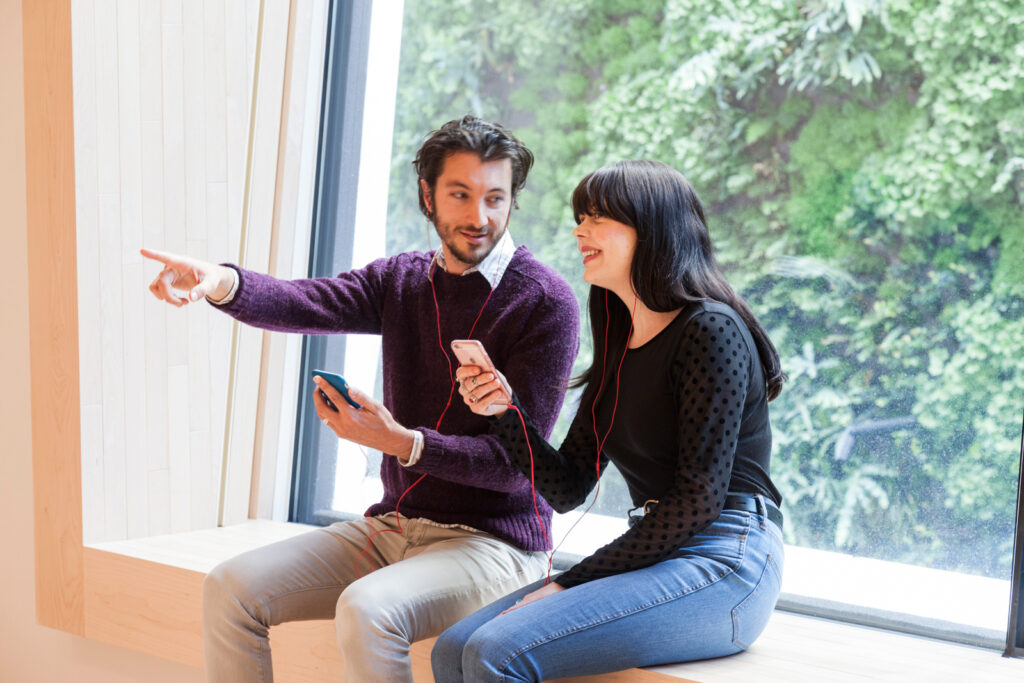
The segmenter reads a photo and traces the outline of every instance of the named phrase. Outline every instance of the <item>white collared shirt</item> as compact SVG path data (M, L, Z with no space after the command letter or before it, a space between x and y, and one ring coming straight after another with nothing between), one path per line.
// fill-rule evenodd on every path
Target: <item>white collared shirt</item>
M510 233L507 229L488 255L478 264L464 271L461 275L468 275L479 271L489 283L492 289L496 288L515 253L516 248ZM443 248L439 248L434 251L433 264L448 272L446 261Z

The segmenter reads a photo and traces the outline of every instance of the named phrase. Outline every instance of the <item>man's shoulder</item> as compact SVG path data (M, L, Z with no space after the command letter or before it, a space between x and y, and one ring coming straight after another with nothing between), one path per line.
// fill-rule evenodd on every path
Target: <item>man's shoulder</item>
M416 278L427 271L432 261L433 254L419 251L407 251L375 259L365 266L365 271L376 272L387 279L397 283L410 276Z
M561 300L572 300L575 304L575 295L571 287L566 280L558 271L536 259L526 246L519 245L503 277L507 277L511 275L516 287L533 289L538 296L545 296Z
M413 251L399 252L393 255L380 258L376 261L382 264L389 269L401 268L402 269L425 269L429 266L433 258L433 252Z

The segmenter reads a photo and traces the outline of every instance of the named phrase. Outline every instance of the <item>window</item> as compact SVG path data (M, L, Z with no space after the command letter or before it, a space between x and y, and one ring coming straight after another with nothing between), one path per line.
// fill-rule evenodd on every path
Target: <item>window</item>
M704 201L719 260L774 338L790 380L771 409L775 443L772 476L785 498L787 557L784 606L1000 647L1005 637L1018 498L1024 365L1018 346L1024 335L1024 234L1018 212L1024 185L1024 71L1016 65L1011 0L943 5L941 10L867 0L838 3L710 3L693 0L580 0L570 3L425 0L404 5L386 227L385 253L434 248L436 240L417 208L411 158L427 131L468 111L503 122L532 147L538 159L511 225L515 239L565 275L585 298L566 199L584 173L618 158L656 158L687 174ZM380 456L341 447L337 484L329 475L334 447L321 454L320 475L296 490L318 510L358 513L377 497L373 478ZM606 477L598 502L563 548L582 553L620 532L628 502L622 483ZM370 369L380 363L371 351L353 362L351 347L343 360ZM323 446L306 437L299 450L316 454ZM591 353L585 337L580 367ZM563 409L560 433L573 412ZM352 261L334 260L336 271Z

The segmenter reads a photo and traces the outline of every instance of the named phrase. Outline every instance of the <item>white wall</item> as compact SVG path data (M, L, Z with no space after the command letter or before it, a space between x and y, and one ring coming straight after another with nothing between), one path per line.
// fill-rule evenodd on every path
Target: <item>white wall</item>
M77 241L78 250L83 500L83 534L86 544L215 526L217 521L232 329L230 320L201 305L182 310L158 305L145 289L159 267L144 261L138 251L143 245L217 261L239 259L254 60L260 2L228 1L75 0L72 4Z
M55 683L74 680L78 683L197 683L204 679L200 670L83 639L35 624L32 474L28 317L26 260L27 256L23 76L21 2L17 0L0 0L0 129L0 286L5 295L0 300L0 375L3 379L0 395L0 518L0 546L4 560L0 564L0 605L4 606L0 626L0 680L15 683ZM59 400L60 387L53 387L54 400Z
M287 340L240 327L204 303L176 309L154 299L145 288L161 267L138 254L143 246L216 262L228 261L287 278L304 274L315 162L326 3L319 0L73 0L72 24L83 504L83 536L86 544L189 531L243 520L251 514L271 515L279 481L289 481L290 449L295 382L282 381L282 367L299 353L298 339Z

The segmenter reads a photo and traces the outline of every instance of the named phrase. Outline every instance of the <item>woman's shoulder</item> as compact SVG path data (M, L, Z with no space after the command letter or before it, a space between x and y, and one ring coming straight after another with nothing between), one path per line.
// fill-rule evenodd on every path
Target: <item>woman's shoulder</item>
M706 299L690 302L681 309L671 325L680 332L689 331L688 336L695 334L701 337L711 333L716 329L715 322L718 328L723 324L723 320L727 320L746 331L746 324L741 316L737 311L727 304Z
M683 314L690 310L690 317L692 318L713 316L717 315L726 317L734 322L745 325L741 316L734 308L724 303L706 299L702 299L691 303L683 309Z
M744 342L742 345L747 351L756 356L756 347L747 325L740 313L726 303L708 300L701 300L689 303L679 314L682 323L679 338L680 346L696 343L704 343L717 340L721 334L740 336Z

